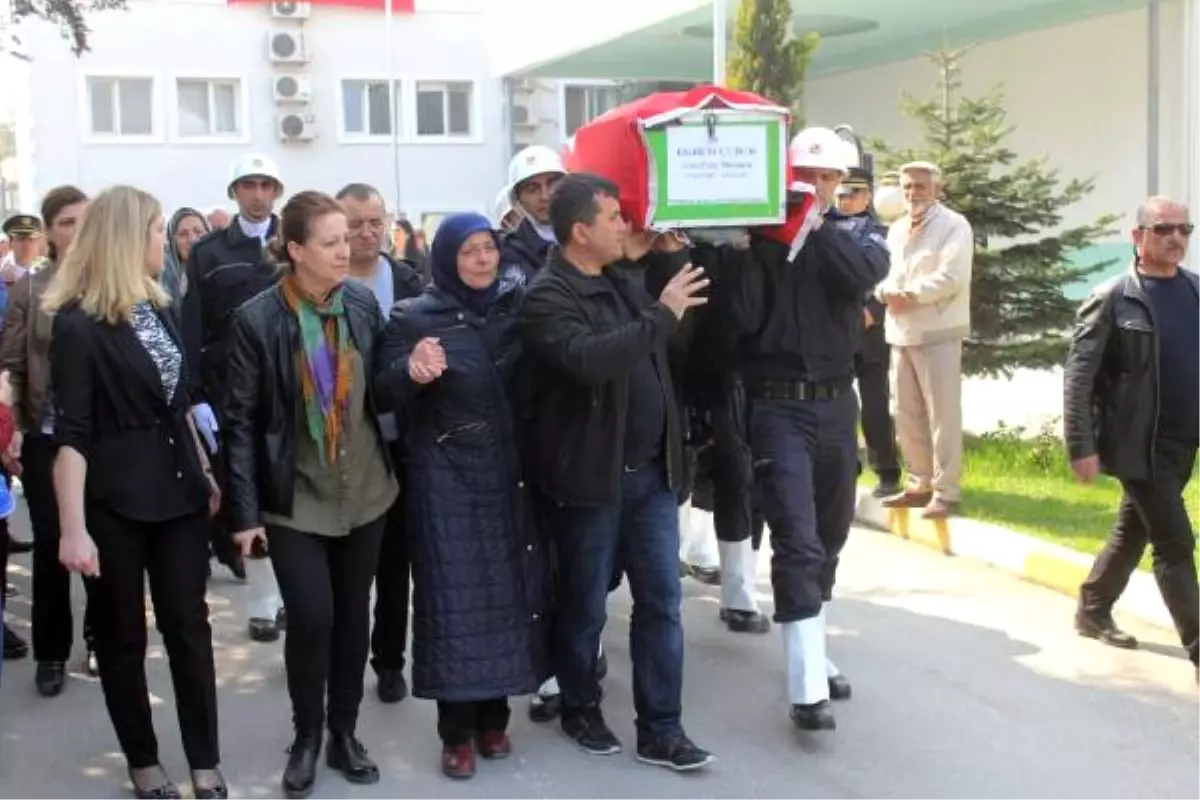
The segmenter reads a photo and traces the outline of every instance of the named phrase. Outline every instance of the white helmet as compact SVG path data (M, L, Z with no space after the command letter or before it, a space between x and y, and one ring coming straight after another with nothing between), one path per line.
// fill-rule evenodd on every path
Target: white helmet
M500 190L495 199L493 205L494 215L493 222L498 228L502 225L505 217L515 209L511 197L511 191L509 187L505 186Z
M563 175L567 173L561 156L551 148L539 144L525 148L512 157L509 167L509 181L510 193L514 203L517 189L520 183L539 175L546 174L554 174Z
M846 141L833 130L822 127L809 127L799 132L792 140L790 146L791 167L837 170L845 174L850 160L857 164L857 154L853 150L853 144Z
M251 177L264 177L273 180L278 186L278 191L281 196L283 192L283 186L278 168L274 161L264 155L250 154L244 156L235 162L230 172L227 190L228 197L233 198L233 185L239 181Z

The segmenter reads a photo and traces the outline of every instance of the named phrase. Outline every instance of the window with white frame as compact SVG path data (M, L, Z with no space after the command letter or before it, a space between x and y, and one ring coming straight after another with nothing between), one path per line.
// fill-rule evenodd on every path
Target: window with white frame
M181 78L176 81L177 136L192 138L224 138L241 136L243 127L241 118L242 90L240 79L225 79Z
M154 134L154 120L153 79L148 77L113 77L91 76L87 78L87 93L89 109L89 131L97 136L150 136Z
M474 109L474 84L467 81L447 82L421 81L416 84L416 134L418 138L455 138L472 137L475 133Z
M341 82L342 101L342 131L348 137L391 137L395 131L398 115L393 113L393 97L399 97L400 87L396 84L393 95L387 80L346 79Z
M618 87L610 85L569 85L564 86L564 114L565 136L574 135L577 129L610 110L619 104Z

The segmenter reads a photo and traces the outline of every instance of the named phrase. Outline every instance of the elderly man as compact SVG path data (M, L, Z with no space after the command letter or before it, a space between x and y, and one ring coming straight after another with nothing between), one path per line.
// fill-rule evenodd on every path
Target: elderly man
M1081 589L1075 624L1079 633L1118 647L1137 647L1133 637L1116 628L1111 611L1149 542L1153 551L1154 575L1190 660L1197 665L1200 597L1194 552L1195 534L1182 495L1193 474L1200 434L1200 337L1200 282L1195 274L1181 268L1193 227L1186 206L1165 197L1152 197L1139 207L1132 235L1136 256L1130 271L1098 287L1081 306L1064 375L1064 432L1073 471L1085 483L1102 471L1119 479L1123 490L1116 525Z
M960 475L962 458L961 401L962 342L970 332L970 289L974 241L972 229L966 218L941 204L941 171L930 162L910 162L899 169L907 213L891 227L888 237L891 263L888 276L877 288L876 295L886 306L885 337L892 350L892 375L896 433L911 478L907 489L882 501L889 508L923 508L922 516L933 520L947 517L960 503Z

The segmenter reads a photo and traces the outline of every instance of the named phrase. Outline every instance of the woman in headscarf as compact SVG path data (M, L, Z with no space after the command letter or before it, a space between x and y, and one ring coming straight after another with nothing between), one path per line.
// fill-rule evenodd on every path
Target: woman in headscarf
M165 248L164 267L160 280L161 284L176 306L186 291L186 263L193 244L210 230L209 224L203 214L194 208L184 207L177 210L172 216L168 224Z
M519 344L513 330L522 290L517 282L500 275L500 243L487 218L475 213L449 216L439 228L429 255L434 285L421 296L400 302L393 311L380 347L378 392L382 412L405 405L408 423L405 470L413 580L413 695L438 701L438 732L443 742L442 769L449 778L469 778L475 773L475 754L491 760L510 754L508 696L531 693L546 676L543 556L531 517L519 450Z

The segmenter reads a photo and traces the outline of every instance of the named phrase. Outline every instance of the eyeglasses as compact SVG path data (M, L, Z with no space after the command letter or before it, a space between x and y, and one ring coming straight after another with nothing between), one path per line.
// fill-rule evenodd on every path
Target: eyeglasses
M1168 236L1175 232L1189 238L1195 229L1194 223L1160 223L1149 226L1140 226L1140 230L1149 230L1158 236Z

